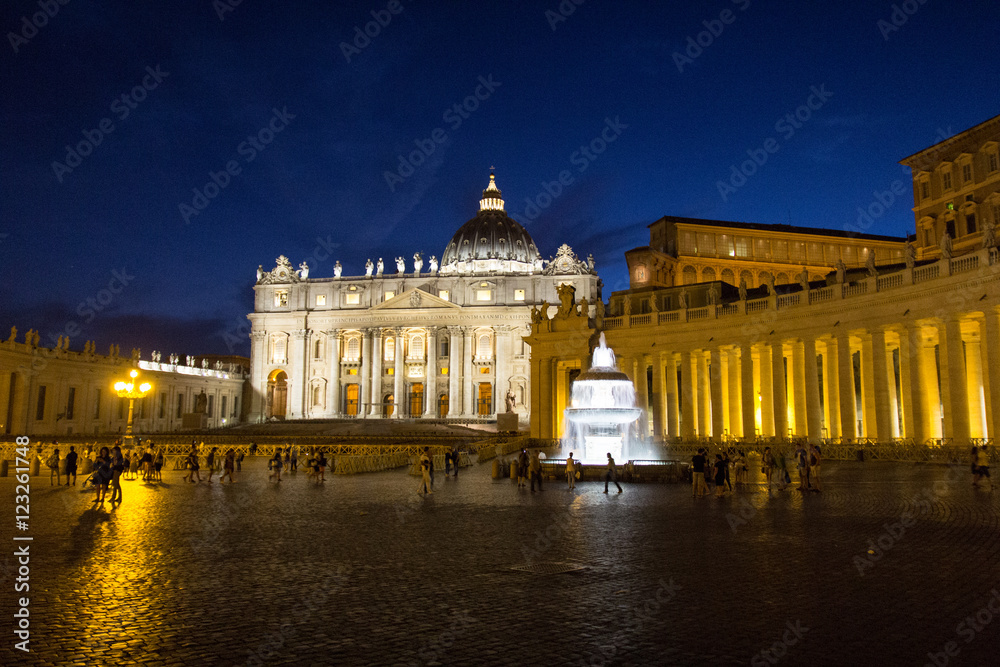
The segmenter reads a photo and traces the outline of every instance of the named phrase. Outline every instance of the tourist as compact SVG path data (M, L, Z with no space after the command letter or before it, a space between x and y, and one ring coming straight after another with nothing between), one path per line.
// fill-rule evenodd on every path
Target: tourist
M148 443L147 446L140 460L141 467L144 481L151 481L153 477L153 452Z
M459 453L458 446L454 444L452 451L452 461L454 468L454 477L457 479L459 468Z
M694 497L703 497L707 492L705 474L706 460L704 448L699 448L692 460L692 492Z
M517 459L517 484L519 488L523 488L527 486L526 482L528 473L528 456L526 450L522 447Z
M154 479L156 481L162 481L162 476L161 472L164 462L163 448L158 448L153 462Z
M820 483L820 467L822 458L819 446L812 444L809 449L809 480L812 491L821 492Z
M417 493L429 494L433 494L431 475L431 468L432 464L429 453L429 447L425 447L424 451L419 460L420 471L422 477L421 486Z
M235 467L235 452L231 447L226 453L223 464L223 473L220 477L220 484L224 483L225 478L228 476L230 483L234 483L233 474Z
M236 471L241 472L241 465L245 455L244 451L240 451L235 460L236 464Z
M788 464L786 456L783 451L780 450L775 460L776 464L776 469L778 476L778 490L781 491L785 490L791 483L791 478L787 468Z
M192 448L186 460L186 464L188 468L188 473L182 478L186 481L190 478L191 483L195 483L195 478L197 475L197 482L200 483L201 481L199 470L199 459L196 445L192 445Z
M733 486L730 480L730 470L732 466L732 461L730 457L729 450L726 450L723 455L723 460L725 464L725 484L726 488L725 491L732 492L733 490Z
M573 452L570 452L566 462L566 474L569 490L575 490L575 480L579 477L579 473L576 470L576 463L573 457Z
M808 477L809 473L808 458L808 453L801 442L795 452L796 464L799 480L798 490L808 490Z
M46 462L48 467L50 470L50 486L53 486L52 478L55 474L57 485L61 486L61 482L59 469L60 453L59 449L55 449Z
M775 459L770 447L765 447L762 456L762 467L761 471L765 478L768 492L770 495L772 477L775 466Z
M446 451L444 456L444 460L446 469L446 477L450 476L451 472L452 455L451 451Z
M120 483L121 476L126 469L126 464L122 454L121 448L117 445L112 448L111 459L111 480L112 492L111 503L115 504L116 502L121 503L123 499L122 490Z
M538 484L538 490L541 491L542 489L541 462L540 462L538 450L532 450L529 463L529 467L531 492L535 492L535 485L536 479Z
M328 463L324 452L321 450L318 455L317 461L316 470L318 477L319 483L325 483L325 470Z
M608 493L608 485L609 481L613 481L618 489L618 493L622 493L622 488L617 480L617 471L615 462L610 452L606 454L608 459L607 470L605 477L605 486L604 493Z
M748 465L747 458L743 450L737 450L734 461L734 465L736 473L736 485L746 484L748 481Z
M979 475L981 480L985 479L988 484L988 488L992 490L994 486L991 479L989 468L989 459L985 444L984 446L979 447L976 457L976 463Z
M77 465L78 455L75 451L75 447L70 445L70 450L66 457L66 464L67 486L70 486L70 477L72 477L72 485L76 486Z
M725 488L727 467L726 460L724 459L722 454L716 454L716 460L714 466L715 471L716 497L718 498L722 498L725 492Z
M979 467L978 447L974 444L971 448L971 454L970 458L971 466L971 472L973 477L972 486L977 487L982 477Z
M124 458L129 475L129 479L136 479L138 476L138 472L141 462L141 458L138 451L130 449Z
M270 480L276 477L277 482L281 482L282 458L281 450L278 448L269 463L269 467L270 471L268 479Z
M298 450L297 446L296 448L292 448L291 455L291 463L290 472L297 472Z
M103 504L109 483L112 477L110 455L109 451L107 447L102 447L98 455L94 461L94 471L91 477L95 486L96 495L93 502Z
M290 469L291 463L291 452L292 448L289 444L285 450L284 457L284 469Z
M206 466L208 474L208 483L212 483L212 478L215 470L216 458L217 447L212 447L207 457L206 462Z

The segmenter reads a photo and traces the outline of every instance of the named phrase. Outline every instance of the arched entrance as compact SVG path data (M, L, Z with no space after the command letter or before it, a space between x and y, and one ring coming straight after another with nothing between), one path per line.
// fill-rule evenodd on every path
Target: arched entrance
M439 418L446 418L448 414L449 406L449 399L447 393L442 393L439 397L437 402L438 410L438 414Z
M393 416L395 408L395 400L393 394L388 394L384 396L382 403L383 405L383 417L389 417Z
M359 407L359 384L346 384L344 414L348 416L354 417L358 415Z
M284 419L286 415L287 405L287 374L281 369L273 371L268 377L267 392L266 418L271 418Z
M415 383L411 385L409 399L409 415L412 417L418 417L422 415L423 411L424 388L422 383Z

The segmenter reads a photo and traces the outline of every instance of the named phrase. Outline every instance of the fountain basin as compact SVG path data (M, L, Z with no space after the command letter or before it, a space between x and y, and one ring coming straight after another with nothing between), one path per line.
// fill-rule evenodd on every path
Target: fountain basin
M565 410L566 417L569 421L581 423L598 425L603 424L614 424L618 425L630 423L638 419L642 413L642 409L631 407L588 407L582 408L572 407Z

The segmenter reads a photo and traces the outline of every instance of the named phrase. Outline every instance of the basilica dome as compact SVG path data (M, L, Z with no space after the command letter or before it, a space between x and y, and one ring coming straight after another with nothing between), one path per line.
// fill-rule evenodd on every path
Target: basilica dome
M478 215L461 226L452 238L442 255L440 274L484 274L531 273L541 269L541 258L533 241L525 228L506 214L500 191L496 185L494 176L491 172L489 183L482 196Z

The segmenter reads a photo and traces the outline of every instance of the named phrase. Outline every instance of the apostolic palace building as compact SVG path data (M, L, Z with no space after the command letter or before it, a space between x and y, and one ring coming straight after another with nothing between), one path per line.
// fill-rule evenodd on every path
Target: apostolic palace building
M1000 117L996 117L902 160L912 171L916 236L905 239L809 228L665 217L650 225L650 245L626 252L631 288L611 295L604 318L564 303L555 318L535 323L527 340L531 347L531 435L543 438L559 437L572 380L586 367L599 331L603 331L623 370L635 381L638 406L647 410L638 430L659 440L755 438L856 439L941 441L959 444L995 436L1000 425L1000 266L995 228L1000 222Z
M580 261L567 244L560 247L552 260L544 260L524 227L507 215L492 173L476 216L458 228L439 259L415 253L411 263L405 257L367 262L365 275L343 276L339 261L332 277L312 278L304 262L297 271L283 255L270 272L259 267L251 332L251 419L355 418L488 419L510 406L526 421L526 402L530 393L529 350L522 338L528 334L533 308L545 313L563 284L573 286L577 297L596 304L600 299L600 283L591 261Z

